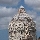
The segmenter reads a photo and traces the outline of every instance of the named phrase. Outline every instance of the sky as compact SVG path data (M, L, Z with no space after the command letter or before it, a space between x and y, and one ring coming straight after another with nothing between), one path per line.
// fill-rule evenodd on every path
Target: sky
M36 31L37 29L36 34L38 38L40 35L40 0L0 0L0 40L8 40L8 25L11 20L12 19L14 15L16 15L20 6L23 5L26 11L26 13L30 15L36 23Z

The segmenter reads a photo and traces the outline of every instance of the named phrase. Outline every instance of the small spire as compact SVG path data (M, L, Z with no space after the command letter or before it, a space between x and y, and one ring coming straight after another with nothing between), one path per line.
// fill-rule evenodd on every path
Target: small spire
M20 8L24 8L21 4Z

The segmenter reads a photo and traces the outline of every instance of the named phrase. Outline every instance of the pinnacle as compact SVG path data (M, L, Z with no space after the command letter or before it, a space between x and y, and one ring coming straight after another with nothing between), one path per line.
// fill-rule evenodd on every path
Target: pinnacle
M20 8L24 8L21 4Z

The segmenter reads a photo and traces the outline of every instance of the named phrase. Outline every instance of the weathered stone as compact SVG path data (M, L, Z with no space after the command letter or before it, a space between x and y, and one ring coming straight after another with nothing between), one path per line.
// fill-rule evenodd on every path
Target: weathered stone
M9 31L9 40L36 40L36 28L34 27L36 27L35 23L32 18L33 17L31 17L27 14L26 13L26 12L23 6L21 6L18 12L20 12L16 15L15 15L9 24L9 29L8 27Z

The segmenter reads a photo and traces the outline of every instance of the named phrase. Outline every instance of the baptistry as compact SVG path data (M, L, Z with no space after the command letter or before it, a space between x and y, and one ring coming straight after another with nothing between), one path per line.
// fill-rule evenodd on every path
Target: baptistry
M18 13L13 17L9 24L8 31L9 29L9 40L36 40L36 25L32 18L33 17L29 17L31 16L27 14L23 6L20 6L19 10L18 8Z

